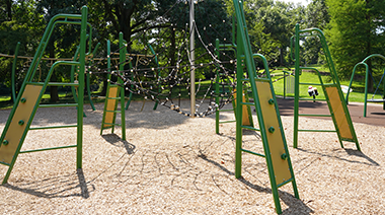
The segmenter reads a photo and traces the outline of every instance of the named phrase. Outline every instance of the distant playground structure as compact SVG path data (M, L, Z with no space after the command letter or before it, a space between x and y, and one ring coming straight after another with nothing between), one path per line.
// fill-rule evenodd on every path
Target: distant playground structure
M336 132L341 146L343 149L343 141L346 141L355 143L358 150L361 150L357 138L347 106L342 92L340 83L326 41L322 31L316 28L301 30L299 28L298 23L295 28L295 35L291 40L295 40L294 50L295 56L295 78L294 119L294 124L293 147L297 149L298 143L298 132ZM320 73L316 68L306 67L300 67L300 37L318 37L320 40L330 72L331 83L324 83ZM309 100L309 99L299 97L299 86L302 85L320 86L325 96L329 109L330 114L325 115L315 114L299 114L299 100ZM299 116L306 117L331 117L335 127L335 130L321 130L299 129ZM319 78L319 83L308 83L300 82L300 76L303 69L315 71ZM310 100L315 100L313 97Z
M349 95L351 91L352 83L353 83L357 68L361 65L365 66L365 76L364 105L363 116L366 117L367 115L367 103L370 102L383 103L383 107L385 111L385 80L384 82L385 69L379 81L376 83L375 79L368 65L367 61L371 60L373 58L377 58L383 60L385 60L385 56L378 54L372 54L360 62L355 65L353 69L349 85L347 90L346 99L345 99L347 104L349 100ZM369 79L372 79L373 83L375 87L375 90L372 97L368 99L368 89ZM380 98L377 97L379 96Z
M109 128L113 134L116 126L120 126L122 131L122 140L126 140L126 119L125 110L129 107L133 94L141 95L146 100L155 101L154 110L161 105L187 117L205 117L215 113L216 124L215 131L219 134L219 123L235 122L235 178L242 178L242 160L243 152L264 158L266 164L276 212L282 213L278 188L291 183L295 199L299 199L299 194L294 173L270 72L266 58L262 54L253 53L244 15L243 1L234 1L234 15L233 26L226 26L232 33L232 39L220 37L218 31L215 39L205 37L200 27L193 21L190 29L177 32L175 27L168 30L180 36L181 40L172 44L149 37L146 32L135 37L142 49L142 53L135 55L127 53L128 42L123 40L123 33L119 34L117 50L111 52L111 41L107 41L107 57L94 60L99 44L91 51L92 27L87 22L87 7L83 6L81 15L59 14L52 18L48 25L24 80L18 95L11 91L15 102L0 139L0 163L9 167L2 183L7 183L19 154L57 149L76 148L76 169L82 169L84 98L84 90L89 84L89 75L107 74L108 83L100 131L100 135ZM318 29L310 29L300 30L298 23L295 29L294 44L291 48L294 52L295 69L294 73L285 72L285 76L294 76L294 129L293 147L298 148L298 132L335 132L343 149L343 141L355 143L357 150L361 150L347 106L347 95L346 102L322 31ZM38 67L53 29L58 24L80 25L80 43L73 59L54 62L47 76L42 82L36 76ZM76 145L20 151L29 130L71 128L77 128ZM324 83L318 70L310 67L300 67L300 37L316 36L320 39L330 71L331 83ZM46 127L31 127L36 111L39 107L77 107L77 123L73 125ZM299 85L318 86L319 92L324 94L330 111L329 115L311 114L300 114L299 109ZM39 104L47 86L64 86L70 86L74 97L74 102L70 104ZM299 117L331 117L336 130L312 130L299 128ZM259 133L263 148L263 153L258 153L243 147L243 137L244 129ZM55 83L49 81L53 71L59 65L72 65L70 83ZM319 78L319 83L300 83L301 70L315 70ZM186 41L192 37L188 32L196 33L202 54L195 58L194 47L189 47ZM218 117L221 111L234 111L235 121L221 122ZM190 114L186 107L181 107L181 100L186 93L191 99ZM195 71L201 69L210 77L204 80L195 81ZM170 60L166 54L167 48L173 49L176 59ZM254 125L252 109L255 109L258 125ZM232 103L233 109L221 110L225 105ZM113 56L119 56L116 65L111 62ZM125 105L125 92L129 92L128 101ZM203 82L207 83L208 88L203 88ZM212 26L202 28L209 31ZM102 68L101 64L107 64L106 68ZM263 68L260 72L256 64ZM120 114L120 124L116 123ZM150 32L155 35L161 32ZM88 87L89 99L91 95Z

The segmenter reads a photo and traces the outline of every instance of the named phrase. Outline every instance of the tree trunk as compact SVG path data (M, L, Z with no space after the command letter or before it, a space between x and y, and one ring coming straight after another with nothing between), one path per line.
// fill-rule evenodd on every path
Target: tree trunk
M12 0L8 0L6 3L6 9L8 21L11 21L12 19L12 2L13 2Z
M284 48L279 48L280 52L280 65L283 66L284 65L284 61L283 54L284 56L283 49Z

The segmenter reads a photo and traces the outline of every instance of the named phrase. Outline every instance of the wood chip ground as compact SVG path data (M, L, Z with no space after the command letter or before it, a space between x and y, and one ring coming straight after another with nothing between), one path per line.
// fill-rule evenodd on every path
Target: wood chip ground
M103 104L97 104L97 111L91 111L90 106L85 106L83 149L83 170L76 170L76 149L69 149L23 154L19 155L8 184L0 186L0 214L275 214L275 210L265 159L247 154L243 155L242 179L236 179L234 175L235 135L235 123L221 124L220 129L221 135L215 134L215 116L191 119L161 106L156 111L152 111L153 103L147 103L141 112L142 102L134 102L126 112L127 141L122 141L120 127L116 127L114 135L107 129L101 137L100 130L103 112ZM357 151L353 143L345 143L345 148L341 148L335 133L299 133L299 149L292 149L293 117L282 116L282 118L300 196L300 201L294 197L291 183L281 187L279 193L283 214L385 214L385 127L353 123L363 152ZM76 128L60 129L29 131L22 150L76 144ZM76 108L39 108L32 126L44 126L63 125L76 123ZM335 129L331 120L300 118L300 128L311 129ZM258 133L246 131L244 137L244 147L259 152L264 152ZM10 110L0 110L0 132L4 127ZM232 112L221 114L221 120L235 119ZM8 167L0 165L0 171L3 176Z

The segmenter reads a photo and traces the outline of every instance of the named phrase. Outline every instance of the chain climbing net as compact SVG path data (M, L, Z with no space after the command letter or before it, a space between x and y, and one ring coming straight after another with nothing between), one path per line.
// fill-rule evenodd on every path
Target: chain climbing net
M231 37L231 26L227 24L225 18L221 20L222 26L218 27L221 30L215 29L216 26L210 24L201 28L194 21L193 29L198 39L194 49L190 50L189 45L190 36L192 32L188 28L188 24L179 18L179 21L175 20L166 28L161 29L150 26L145 29L142 33L135 35L131 41L115 51L108 53L107 58L118 54L121 49L135 46L137 51L140 55L130 55L124 62L116 63L109 68L102 68L101 64L105 64L105 60L101 59L86 67L86 73L98 75L104 72L113 75L108 81L113 84L120 85L131 93L143 96L145 100L152 100L177 112L190 117L191 113L187 113L186 108L181 106L181 101L186 95L190 96L190 90L191 84L190 73L194 71L197 78L195 94L196 96L196 110L193 116L198 117L204 117L215 112L217 108L221 108L225 105L231 102L232 92L235 87L236 63L234 51L230 49L215 47L215 41L218 40L222 43L228 42L227 36ZM161 23L170 23L171 19L164 15L158 20ZM193 50L196 55L195 59L190 59ZM124 70L119 69L120 65L124 65ZM219 103L215 102L215 98L219 98ZM216 85L220 87L216 92ZM176 8L177 4L172 7ZM221 33L225 31L229 33Z

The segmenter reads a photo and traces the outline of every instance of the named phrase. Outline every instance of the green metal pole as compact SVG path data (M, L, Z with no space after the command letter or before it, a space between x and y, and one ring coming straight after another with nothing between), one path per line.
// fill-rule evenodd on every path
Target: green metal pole
M16 98L16 94L15 75L16 77L15 73L17 60L20 44L20 42L18 42L16 47L13 61L12 72L11 80L12 82L11 81L12 87L12 97L15 104Z
M236 108L235 112L236 120L236 142L235 163L235 177L240 179L241 175L242 163L242 150L241 152L242 144L242 127L241 129L242 121L242 110L241 106L242 98L243 86L242 82L243 76L243 60L241 59L241 55L244 51L243 50L243 46L239 45L241 44L241 37L238 36L237 39L237 73L236 77L237 79L236 92L238 96L236 96ZM239 36L239 27L237 30Z
M106 95L106 96L104 108L102 121L100 135L104 134L103 133L103 130L104 126L106 113L108 101L109 91L110 87L110 83L111 82L107 81L107 85L106 90L107 88ZM110 80L111 76L111 55L111 49L110 40L107 40L107 66L108 70L107 80Z
M295 45L294 43L295 49L295 77L294 96L294 123L293 127L294 131L293 138L293 147L297 149L298 141L298 137L299 113L299 83L300 67L299 62L300 64L299 53L299 24L297 23L295 27Z
M124 88L122 85L120 88L120 97L121 119L122 139L122 140L126 140L126 136L125 119L125 114L124 103L125 95ZM120 64L119 69L122 75L124 76L124 68L126 57L126 53L127 49L123 46L125 46L123 40L123 34L121 31L119 34L119 38L120 58ZM118 80L119 85L120 84L123 85L123 81L120 77Z
M96 109L93 103L91 95L90 82L90 75L88 72L86 75L87 87L86 85L87 89L87 92L89 99L92 110L95 111ZM93 59L97 50L100 45L100 43L98 43L95 47L94 51L92 53L92 58L90 62L90 65L93 61Z
M82 167L82 156L83 134L83 112L84 90L84 86L85 64L86 45L86 41L87 19L87 7L83 5L82 10L81 26L80 39L80 48L79 53L80 51L79 62L80 63L79 70L79 77L78 98L78 102L77 121L78 125L77 130L77 169L83 168Z
M153 48L150 43L147 43L148 47L149 47L151 52L154 56L155 63L156 63L158 67L159 68L159 64L157 56ZM156 110L158 105L158 100L156 100L155 102L155 106L154 104L153 110ZM158 87L158 93L162 92L161 91L161 87L159 85ZM158 69L157 78L158 78L160 74L160 70L161 69Z
M364 117L366 117L367 111L367 101L368 87L369 73L369 69L367 65L366 67L365 82L366 82L365 85L365 92L364 107Z
M215 100L216 104L219 105L219 92L220 94L219 86L219 82L220 80L219 75L219 71L217 68L216 73L217 77L216 78L215 91L216 95ZM217 106L216 111L216 134L219 134L219 118L220 114L219 110L219 106ZM215 42L215 46L216 48L215 53L216 51L217 58L219 58L219 39L217 38Z

